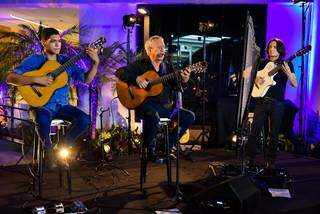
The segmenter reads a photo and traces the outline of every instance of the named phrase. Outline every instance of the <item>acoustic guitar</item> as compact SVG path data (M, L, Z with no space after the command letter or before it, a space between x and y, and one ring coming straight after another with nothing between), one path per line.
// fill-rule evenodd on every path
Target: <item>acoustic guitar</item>
M257 72L257 76L261 77L263 80L260 84L254 83L252 94L253 97L264 97L268 90L271 86L276 85L276 83L273 79L274 77L277 73L282 67L282 63L277 65L273 62L268 62L266 66L261 70ZM295 54L289 57L286 61L287 62L291 61L297 57L307 53L311 50L311 45L309 45L305 47L296 52Z
M124 106L129 109L134 109L143 103L147 97L156 96L160 94L163 90L163 83L164 83L178 76L184 70L179 70L160 77L156 71L149 71L145 72L142 76L148 81L148 85L145 89L141 88L135 84L136 85L130 85L124 81L118 80L116 83L116 89L120 103ZM198 73L204 71L207 66L207 62L199 62L189 66L186 68L192 72Z
M66 69L74 64L83 57L86 56L86 52L84 51L70 59L62 65L58 63L58 62L54 60L50 60L46 62L42 65L40 69L24 73L23 76L39 77L42 76L50 76L54 79L51 85L45 86L37 84L26 85L18 86L17 88L24 100L31 106L35 107L39 107L43 106L48 103L54 92L58 89L63 87L67 84L68 80L68 75ZM107 40L103 37L102 37L90 44L89 47L96 49L100 49Z

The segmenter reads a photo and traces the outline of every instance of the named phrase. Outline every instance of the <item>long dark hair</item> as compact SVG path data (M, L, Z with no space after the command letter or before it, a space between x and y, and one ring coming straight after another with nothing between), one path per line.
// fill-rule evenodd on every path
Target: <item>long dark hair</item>
M278 38L274 38L272 39L268 42L266 50L268 55L268 51L270 43L274 41L276 42L276 46L277 50L279 53L279 60L284 59L282 58L286 55L286 51L284 43L279 39Z

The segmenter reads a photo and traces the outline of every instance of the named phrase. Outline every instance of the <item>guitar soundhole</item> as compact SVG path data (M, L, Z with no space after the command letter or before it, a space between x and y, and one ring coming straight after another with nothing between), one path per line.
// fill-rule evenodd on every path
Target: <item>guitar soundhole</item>
M151 89L151 85L149 83L148 85L145 89L146 91L150 91Z
M52 77L53 80L55 80L56 76L52 73L49 73L46 75Z
M148 79L145 80L148 81L148 84L146 88L144 89L147 91L151 90L151 85Z

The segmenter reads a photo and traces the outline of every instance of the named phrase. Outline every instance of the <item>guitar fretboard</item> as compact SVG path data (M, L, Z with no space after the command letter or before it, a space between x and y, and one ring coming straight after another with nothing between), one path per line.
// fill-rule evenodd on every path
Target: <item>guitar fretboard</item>
M180 72L181 71L175 71L175 72L168 74L165 75L158 78L154 80L149 81L149 85L152 86L160 83L164 83L178 76Z
M268 72L268 76L272 76L279 71L282 67L282 64L284 63L281 63L279 64L274 68L272 70ZM293 60L296 56L297 55L292 55L292 56L288 58L285 62L289 62Z
M74 64L79 60L86 54L85 51L84 51L79 54L73 57L66 62L54 71L53 74L52 74L54 78L60 75L61 73Z
M180 74L184 69L180 70L173 72L169 74L167 74L156 79L152 80L149 81L149 85L152 86L160 83L164 83L174 78L178 78ZM184 68L190 70L190 72L197 72L195 73L202 71L207 67L207 63L205 62L199 62L192 65L186 66L188 67Z

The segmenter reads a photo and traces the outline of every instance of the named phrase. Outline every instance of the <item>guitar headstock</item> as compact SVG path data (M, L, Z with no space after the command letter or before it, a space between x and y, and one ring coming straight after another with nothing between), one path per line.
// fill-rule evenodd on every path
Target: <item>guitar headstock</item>
M192 72L199 73L205 71L208 65L207 62L203 61L202 61L195 63L191 65L187 66L187 69L191 71Z
M100 37L100 38L96 40L89 45L89 47L96 49L101 49L104 43L105 45L106 41L106 38L104 37Z
M289 57L287 61L291 61L297 57L303 55L307 53L311 50L311 45L309 45L299 50L293 55Z
M309 45L305 47L296 52L295 56L296 54L296 56L300 56L307 53L311 50L311 45Z

